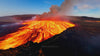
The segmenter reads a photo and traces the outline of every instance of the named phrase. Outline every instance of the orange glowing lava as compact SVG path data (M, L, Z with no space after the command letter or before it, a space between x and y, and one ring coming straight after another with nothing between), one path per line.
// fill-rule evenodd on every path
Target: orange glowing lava
M95 21L89 20L85 20L85 22L94 22L99 23L100 21Z
M19 30L13 33L8 34L2 37L0 37L1 38L7 38L1 41L0 42L0 49L4 49L5 51L5 49L14 48L26 43L26 42L31 41L39 43L45 40L46 40L51 37L57 34L59 34L65 30L70 27L74 27L75 25L71 23L64 21L56 21L52 20L54 21L50 20L39 20L41 21L37 20L30 20L30 21L22 23L24 26L24 24L27 26L20 27Z

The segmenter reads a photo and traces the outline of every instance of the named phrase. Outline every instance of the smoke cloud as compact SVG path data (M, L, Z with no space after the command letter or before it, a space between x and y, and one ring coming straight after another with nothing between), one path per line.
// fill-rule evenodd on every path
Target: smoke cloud
M60 9L59 14L64 15L68 13L68 14L71 13L72 9L73 9L74 3L72 3L76 0L72 1L74 0L65 0L60 7Z
M51 6L50 11L51 12L46 12L41 15L41 17L46 17L49 16L47 17L52 16L56 16L57 15L61 16L65 15L70 14L74 5L74 3L72 3L76 0L64 0L64 2L60 5L62 6L53 5Z

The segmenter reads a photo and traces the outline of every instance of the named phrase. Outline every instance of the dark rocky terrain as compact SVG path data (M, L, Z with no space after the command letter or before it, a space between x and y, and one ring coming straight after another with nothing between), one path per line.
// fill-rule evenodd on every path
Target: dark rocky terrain
M60 56L58 55L63 56L70 56L68 55L73 56L100 56L100 43L99 45L100 41L100 22L95 22L96 21L100 21L100 19L84 17L69 17L72 18L72 19L70 19L72 22L76 24L76 26L68 29L63 32L60 34L56 35L53 37L49 39L38 44L37 43L29 42L28 42L25 44L15 48L6 50L0 50L0 56ZM85 21L88 20L93 21L93 22ZM17 29L17 27L15 28L14 29L12 25L13 30L16 29ZM74 19L75 20L71 20L73 19ZM11 28L6 28L9 29ZM10 31L12 30L7 30Z
M0 25L13 23L22 21L27 20L33 19L31 18L35 16L38 14L31 14L29 15L18 15L8 16L0 17Z
M96 56L100 55L99 52L100 54L100 43L99 45L100 40L99 42L100 38L99 39L100 35L96 34L92 35L94 34L91 35L89 32L83 31L85 30L78 28L80 27L72 27L74 28L70 28L60 34L57 35L49 39L38 44L37 43L29 42L21 46L17 47L13 49L4 50L0 50L0 55L5 56L9 55L10 56L37 56L41 55L42 56L42 55L47 56L56 56L60 55L65 56L69 55L72 56Z
M39 14L32 14L28 15L18 15L10 16L18 20L26 20L33 19L31 18L35 16Z

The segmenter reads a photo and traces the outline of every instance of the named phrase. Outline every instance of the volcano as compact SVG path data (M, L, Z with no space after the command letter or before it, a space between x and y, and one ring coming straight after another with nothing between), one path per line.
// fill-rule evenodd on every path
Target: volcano
M96 21L100 21L100 19L95 18L91 18L85 17L86 18L80 17L70 17L72 18L65 17L67 20L67 18L70 19L73 21L69 22L67 21L58 20L54 20L50 19L46 20L43 19L39 20L41 19L35 20L30 20L26 22L21 23L22 25L26 25L24 26L20 26L18 27L17 25L17 29L16 31L13 29L16 29L16 25L14 26L5 28L0 34L0 35L6 31L7 33L7 31L12 31L9 33L5 34L0 37L0 40L2 44L0 44L0 47L2 47L0 51L0 55L3 56L9 56L7 55L12 56L37 56L41 55L42 56L42 55L47 56L60 56L58 55L66 56L70 56L68 55L73 56L100 56L100 46L99 42L100 38L99 39L100 35L100 22L93 22ZM49 35L50 37L44 40L43 39L47 37L44 37L44 33L47 28L46 26L48 25L47 22L50 23L49 26L47 26L52 28L53 29L47 29L50 30L56 30L56 29L59 30L58 27L63 28L59 26L63 26L65 29L62 31L54 35L50 34L50 33L54 31L47 32L47 31L45 32L51 35ZM38 41L35 41L38 35L38 37L41 35L42 35L41 41L37 42ZM17 45L14 46L15 42L16 43L18 44L21 43L21 44L17 46ZM19 34L24 32L24 34L25 33L27 34L19 35ZM75 26L69 27L68 27L70 24ZM38 25L37 29L33 27L34 26L35 26ZM54 28L51 27L50 25L54 25ZM92 22L88 22L87 20L91 21L92 19ZM45 22L44 25L41 24L44 22ZM32 38L32 35L36 36ZM49 22L53 22L53 24L52 24ZM31 30L31 32L30 32L27 30ZM24 36L25 37L20 37L20 36ZM71 23L71 22L75 22L73 23L75 24ZM55 29L55 26L56 27L58 28ZM38 32L38 34L34 34L36 33ZM30 25L32 25L32 26L31 28ZM45 27L42 26L46 25ZM30 33L30 37L27 37L29 36ZM2 30L1 28L0 30ZM25 32L23 31L27 31ZM40 34L41 32L42 34ZM26 35L28 34L28 36ZM73 20L72 19L75 19ZM10 30L9 29L10 27ZM39 30L40 29L42 30ZM26 37L28 38L25 38ZM7 41L8 40L10 41ZM22 41L24 42L21 42Z
M54 20L49 20L51 19L47 20L30 20L22 23L22 25L26 25L24 26L19 28L16 32L8 34L4 36L0 37L0 41L1 39L0 44L0 49L5 49L14 48L26 43L29 41L31 41L35 43L39 43L43 41L48 39L57 34L59 34L68 28L73 27L76 25L71 23L70 22L57 20L58 19Z

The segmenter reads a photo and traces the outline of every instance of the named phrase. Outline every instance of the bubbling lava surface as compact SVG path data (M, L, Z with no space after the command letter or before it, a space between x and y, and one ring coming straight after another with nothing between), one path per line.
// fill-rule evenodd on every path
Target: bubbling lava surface
M1 38L5 38L5 39L0 41L0 49L7 50L5 49L13 48L17 47L26 43L29 41L33 41L33 43L39 43L43 41L48 39L57 34L59 34L68 28L73 27L76 25L74 24L66 21L62 21L57 19L55 20L56 19L52 20L54 19L43 20L45 19L41 20L40 19L38 20L30 20L26 22L21 23L26 26L24 26L19 28L16 32L8 34L2 37L0 37Z

